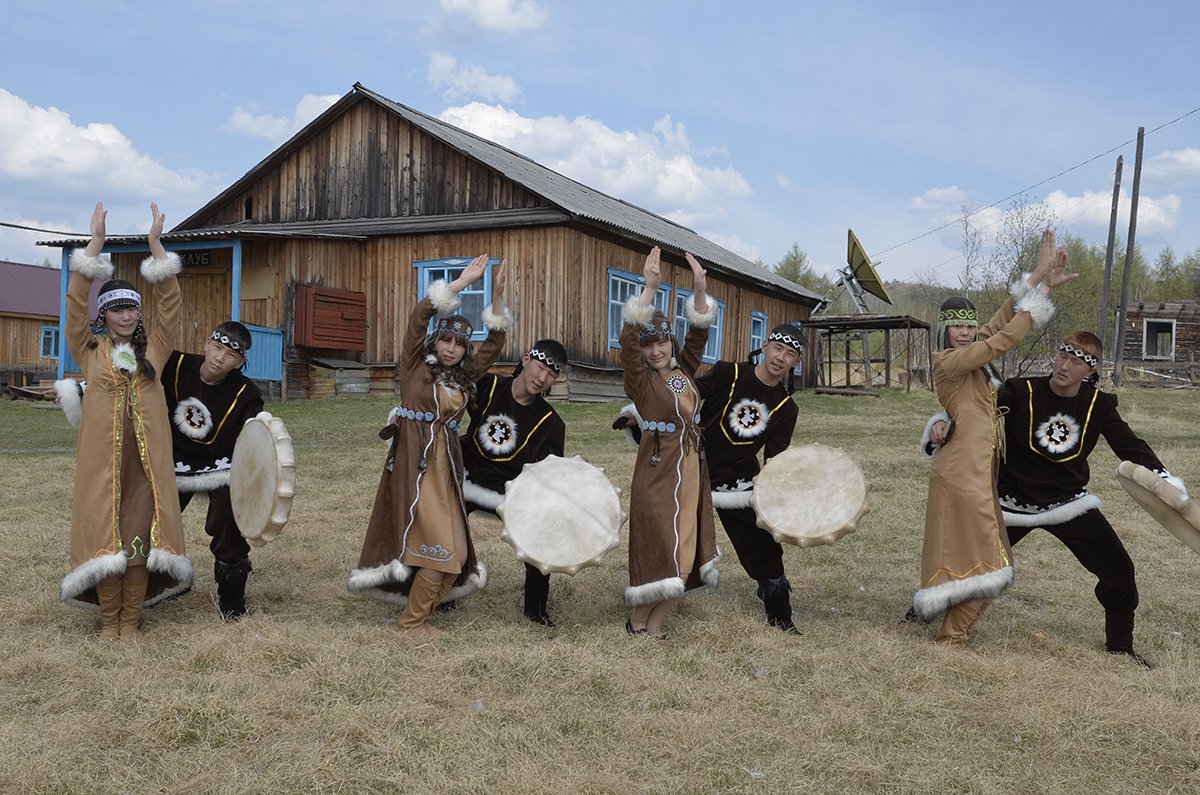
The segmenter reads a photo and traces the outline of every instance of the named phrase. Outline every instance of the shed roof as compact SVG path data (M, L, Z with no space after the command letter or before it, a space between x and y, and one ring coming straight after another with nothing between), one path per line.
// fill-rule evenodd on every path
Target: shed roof
M0 282L5 286L0 292L0 312L55 317L59 316L61 273L59 269L6 261L0 261Z
M1173 319L1200 320L1200 302L1188 301L1181 302L1141 303L1128 306L1128 316L1148 317L1158 319Z
M854 315L826 315L814 317L800 322L801 327L823 330L836 331L884 330L889 329L930 329L929 323L911 316L898 316L867 314L858 314Z

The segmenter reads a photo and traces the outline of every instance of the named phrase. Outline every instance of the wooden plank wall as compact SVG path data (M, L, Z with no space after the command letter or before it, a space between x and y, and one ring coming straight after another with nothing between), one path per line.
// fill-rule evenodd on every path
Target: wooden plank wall
M59 326L59 319L55 316L41 316L4 313L0 315L0 369L30 369L43 370L57 367L57 359L41 357L41 330L43 326Z

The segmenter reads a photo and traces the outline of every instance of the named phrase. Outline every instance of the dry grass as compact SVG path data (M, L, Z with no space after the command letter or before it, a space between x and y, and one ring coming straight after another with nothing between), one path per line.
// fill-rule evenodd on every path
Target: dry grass
M826 548L785 551L803 638L788 637L765 626L751 583L729 554L720 591L689 597L672 617L670 643L630 640L623 631L624 550L609 555L604 566L552 581L551 608L562 628L548 632L520 618L520 568L494 522L473 521L478 545L493 574L488 590L437 620L446 635L420 645L393 632L395 608L349 595L343 582L357 555L384 451L374 432L389 403L376 399L277 404L296 441L300 491L288 529L276 543L255 552L248 596L258 614L232 626L218 621L200 502L184 515L197 575L193 593L147 612L147 641L138 647L96 642L94 616L59 605L73 472L73 435L55 411L0 401L6 464L2 485L5 586L0 591L3 721L0 790L28 792L562 792L1193 792L1200 789L1198 559L1143 515L1110 478L1116 461L1106 450L1094 455L1094 486L1140 569L1139 648L1160 666L1148 672L1102 651L1102 615L1088 574L1047 534L1035 534L1018 546L1018 585L986 615L972 653L934 647L930 628L898 625L917 579L927 469L915 454L916 437L935 404L928 392L876 400L802 395L797 439L843 446L866 466L871 510L857 532ZM1200 492L1200 406L1194 394L1130 391L1121 395L1124 414L1170 465ZM603 467L626 493L632 453L608 427L612 406L565 406L569 450Z

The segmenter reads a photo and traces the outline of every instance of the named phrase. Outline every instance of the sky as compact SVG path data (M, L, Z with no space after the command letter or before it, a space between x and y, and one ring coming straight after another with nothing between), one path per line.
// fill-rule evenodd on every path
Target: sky
M59 254L34 242L85 232L94 201L106 202L109 234L140 234L150 227L149 201L158 201L170 228L216 196L359 82L377 93L493 140L576 180L675 220L744 257L774 265L797 243L823 274L845 266L847 229L852 227L886 280L923 278L953 285L962 266L960 217L966 205L978 210L971 220L987 234L999 229L1013 194L1053 211L1060 229L1101 245L1107 238L1116 156L1125 157L1118 237L1126 239L1137 128L1147 128L1136 240L1152 261L1166 245L1181 255L1200 247L1200 86L1194 36L1200 25L1200 3L1014 2L1007 3L618 0L590 3L561 0L365 0L351 3L257 0L140 3L8 0L0 34L0 223L50 230L36 233L0 225L0 259L37 263Z

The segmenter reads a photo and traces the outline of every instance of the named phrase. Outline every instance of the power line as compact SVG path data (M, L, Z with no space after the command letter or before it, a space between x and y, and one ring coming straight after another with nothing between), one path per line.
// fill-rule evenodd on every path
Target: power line
M5 222L0 221L0 226L22 230L59 235L70 237L88 237L88 235L57 230L46 229L24 225Z

